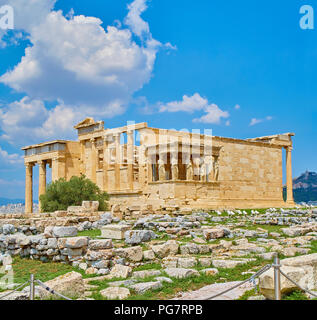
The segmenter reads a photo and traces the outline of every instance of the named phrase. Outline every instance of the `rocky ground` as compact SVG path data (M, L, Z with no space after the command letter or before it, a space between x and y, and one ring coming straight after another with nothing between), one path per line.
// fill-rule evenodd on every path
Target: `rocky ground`
M239 281L247 279L264 266L271 262L276 252L285 262L285 271L310 290L317 291L317 209L310 208L284 209L271 209L265 210L247 210L198 212L192 212L186 215L168 214L157 214L125 221L114 217L109 213L101 216L102 223L93 223L83 222L74 227L64 227L46 228L44 234L28 229L18 240L13 240L17 230L9 230L7 226L1 228L0 247L2 242L2 263L9 256L21 255L44 261L49 260L71 264L75 273L69 275L72 280L58 279L49 284L73 296L80 293L80 299L206 299L214 294L222 291ZM260 280L256 280L256 291L254 283L249 283L234 291L217 299L237 299L242 297L250 299L261 299L272 298L272 275L269 270ZM100 239L100 229L114 225L120 230L126 230L122 239ZM286 295L298 289L284 281L282 285L282 292ZM44 298L43 290L37 289L38 296ZM17 244L19 240L24 244L23 251ZM294 256L295 262L286 259ZM7 270L10 263L5 262ZM73 228L71 233L67 228Z

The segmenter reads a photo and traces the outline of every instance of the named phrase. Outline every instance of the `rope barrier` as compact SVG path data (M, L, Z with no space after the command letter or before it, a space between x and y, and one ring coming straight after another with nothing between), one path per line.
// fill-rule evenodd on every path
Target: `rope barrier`
M62 298L67 300L71 300L72 302L72 299L65 296L48 287L42 282L39 280L35 280L39 285L49 292L54 295L56 295Z
M313 296L317 298L317 295L316 294L312 292L307 289L305 289L302 287L300 285L290 278L280 269L280 273L287 279L303 291L308 293Z
M249 278L239 283L228 289L224 290L224 291L206 299L203 300L211 300L235 289L239 287L248 282L251 282L256 288L255 279L255 278L259 276L263 273L270 269L273 266L269 264L262 268L257 272Z
M4 298L9 296L18 290L23 287L30 282L29 279L28 281L19 286L9 293L5 295L0 297L0 300L4 299Z

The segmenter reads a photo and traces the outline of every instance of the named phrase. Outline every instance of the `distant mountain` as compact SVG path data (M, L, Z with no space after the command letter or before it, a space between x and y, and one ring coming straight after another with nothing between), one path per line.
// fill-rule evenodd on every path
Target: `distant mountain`
M24 199L12 199L4 198L0 198L0 206L5 205L12 204L23 203L24 205Z
M311 172L307 171L301 175L293 180L294 199L296 203L302 202L317 201L317 173L315 172ZM284 187L284 192L286 191Z

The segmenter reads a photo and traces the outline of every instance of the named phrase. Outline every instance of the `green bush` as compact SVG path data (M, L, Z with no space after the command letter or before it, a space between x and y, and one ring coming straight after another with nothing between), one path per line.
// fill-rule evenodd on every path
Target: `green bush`
M107 210L107 201L109 200L109 196L106 192L102 192L98 186L90 180L83 175L79 177L73 176L68 182L63 178L49 184L45 194L40 196L40 199L43 212L53 212L57 210L66 210L70 206L80 206L82 203L82 201L99 201L99 210L103 211Z

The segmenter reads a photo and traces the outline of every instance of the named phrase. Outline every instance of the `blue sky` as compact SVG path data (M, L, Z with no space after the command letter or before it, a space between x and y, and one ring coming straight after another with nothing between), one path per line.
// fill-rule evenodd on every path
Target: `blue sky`
M0 5L11 4L15 11L15 30L7 33L0 31L2 42L0 51L0 197L24 198L24 168L20 146L60 138L75 138L74 131L69 128L82 118L92 115L96 120L104 119L106 127L122 126L128 121L145 122L154 127L182 129L212 129L214 135L239 138L248 138L294 131L293 174L297 176L306 170L317 171L315 140L317 136L315 127L317 94L316 82L317 30L302 30L299 26L300 15L299 10L302 5L308 4L317 9L317 1L294 0L290 1L208 0L191 1L145 0L126 1L92 0L88 1L76 0L36 0L31 8L27 0L0 0Z

